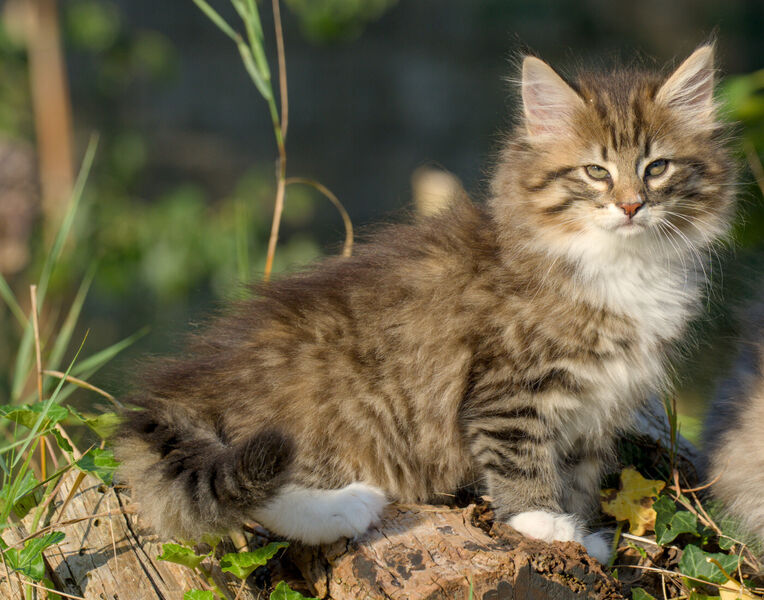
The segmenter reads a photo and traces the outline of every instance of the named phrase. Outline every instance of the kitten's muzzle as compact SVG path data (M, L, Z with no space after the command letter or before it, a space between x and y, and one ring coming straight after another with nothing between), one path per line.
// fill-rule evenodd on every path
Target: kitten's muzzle
M628 202L620 203L622 202L616 203L616 206L620 208L631 220L644 205L644 203L639 195L637 197Z

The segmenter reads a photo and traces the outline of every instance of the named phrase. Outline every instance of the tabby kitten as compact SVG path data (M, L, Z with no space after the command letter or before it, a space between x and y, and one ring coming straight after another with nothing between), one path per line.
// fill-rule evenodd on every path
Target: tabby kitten
M256 296L216 321L191 344L185 357L158 362L134 401L142 410L129 414L117 445L123 471L148 521L162 534L187 538L254 520L283 536L315 544L364 533L388 501L441 502L461 488L477 484L492 498L497 516L527 535L546 540L578 540L603 562L609 553L603 539L587 534L582 523L594 505L603 462L610 453L616 431L626 426L644 398L665 385L668 352L698 308L705 252L725 233L733 205L733 171L715 112L713 46L701 46L669 76L622 70L603 75L583 74L568 83L537 57L524 58L521 84L523 115L499 159L487 208L462 201L433 217L383 230L351 258L328 259L313 270L258 287Z

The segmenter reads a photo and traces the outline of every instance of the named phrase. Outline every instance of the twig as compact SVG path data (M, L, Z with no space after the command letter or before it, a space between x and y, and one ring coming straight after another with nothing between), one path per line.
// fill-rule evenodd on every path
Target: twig
M37 286L33 284L30 287L32 319L35 347L35 352L37 372L37 380L38 402L43 403L42 366L39 328L37 298ZM42 479L46 479L46 440L44 436L40 436L40 464Z
M124 405L120 402L112 395L100 388L80 379L56 370L46 370L42 373L61 379L65 379L66 381L88 390L92 391L104 397L114 404L117 408L124 408Z
M345 228L345 240L343 247L342 255L346 257L351 257L354 238L352 222L346 210L334 193L333 193L325 186L319 182L310 178L294 177L286 178L286 185L297 184L304 184L312 187L329 199L338 210L343 220Z
M58 422L55 426L60 435L69 443L72 448L72 454L77 461L82 457L82 453L78 450L76 446L70 437Z
M677 491L690 492L694 492L701 491L710 487L720 480L722 473L719 473L716 477L707 483L701 486L693 488L688 488L681 490ZM667 489L674 489L674 486L667 486L666 490Z
M277 50L279 73L279 83L281 114L281 130L282 140L286 141L288 125L288 95L286 69L285 55L283 33L280 12L280 5L279 0L272 0L272 7L274 19L274 27L277 46Z
M24 581L25 585L29 585L36 588L57 594L57 595L76 600L85 600L85 598L81 596L72 595L64 592L49 588L33 582L29 581Z
M284 205L286 170L286 153L284 133L286 129L278 115L271 95L269 103L279 155L277 175L277 189L270 235L269 237L263 281L267 283L270 279ZM279 69L279 79L281 91L282 117L283 118L283 107L288 99L286 91L287 87L283 42L277 45ZM274 26L281 27L278 0L273 0ZM278 29L275 35L279 35Z
M72 487L69 492L59 512L60 515L62 515L79 488L87 473L82 470L77 476Z
M240 586L234 598L234 600L239 600L239 598L244 589L244 587L246 583L246 578L242 580Z
M719 584L694 577L682 573L671 571L666 569L633 564L632 565L624 564L614 565L613 568L633 568L664 574L674 578L683 578L716 587L718 589L729 589L724 586L724 584Z

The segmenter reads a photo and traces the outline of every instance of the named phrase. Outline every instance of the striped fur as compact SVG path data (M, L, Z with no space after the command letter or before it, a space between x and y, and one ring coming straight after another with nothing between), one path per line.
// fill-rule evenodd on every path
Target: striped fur
M732 209L734 174L712 106L700 123L701 105L711 99L676 87L713 81L711 48L701 48L668 78L656 74L621 71L605 76L582 75L568 84L537 58L526 58L523 79L524 117L508 140L494 172L491 200L485 208L462 200L436 216L382 230L351 258L329 259L311 270L256 289L253 298L237 306L190 343L185 356L156 363L136 397L142 411L129 414L117 445L124 472L152 525L164 534L191 538L257 517L279 533L311 542L328 540L326 528L314 529L300 507L315 506L311 519L342 517L334 537L362 529L377 516L381 497L407 502L444 501L461 488L478 485L493 498L498 516L516 523L525 533L546 539L585 539L581 524L592 507L601 472L617 429L626 427L643 398L665 386L668 357L699 305L708 250L724 235ZM643 175L647 163L668 158L666 173L654 178ZM638 195L643 205L631 221L619 206ZM611 174L608 181L592 180L585 166L598 163Z

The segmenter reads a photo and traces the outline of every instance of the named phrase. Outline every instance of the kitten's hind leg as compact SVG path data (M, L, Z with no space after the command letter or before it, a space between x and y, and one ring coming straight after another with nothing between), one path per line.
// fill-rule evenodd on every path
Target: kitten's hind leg
M385 495L380 489L360 482L356 482L345 487L334 490L309 488L293 484L286 485L265 505L257 508L254 512L254 519L267 528L277 534L312 545L332 542L342 537L352 537L364 533L378 518L387 501Z

